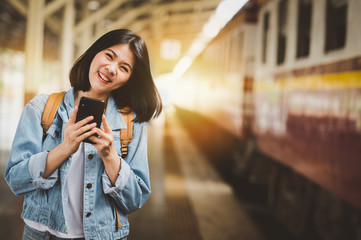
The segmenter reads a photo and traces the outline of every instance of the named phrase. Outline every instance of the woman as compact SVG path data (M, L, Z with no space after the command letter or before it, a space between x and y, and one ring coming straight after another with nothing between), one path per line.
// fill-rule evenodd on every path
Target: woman
M99 38L75 63L70 72L70 81L72 88L66 92L57 114L44 139L40 123L42 114L48 95L40 95L31 100L25 107L18 126L5 174L6 181L16 195L25 196L22 217L26 223L22 239L125 239L129 232L129 225L126 215L138 209L144 204L150 193L149 174L147 156L146 122L161 113L162 105L151 75L148 53L144 41L129 30L113 30ZM84 96L106 101L106 109L102 119L103 126L101 129L90 123L92 116L75 123L79 100ZM126 125L119 111L122 107L129 107L134 113L133 139L129 146L128 154L125 161L121 156L119 137L120 129L125 129ZM94 144L81 142L87 138Z

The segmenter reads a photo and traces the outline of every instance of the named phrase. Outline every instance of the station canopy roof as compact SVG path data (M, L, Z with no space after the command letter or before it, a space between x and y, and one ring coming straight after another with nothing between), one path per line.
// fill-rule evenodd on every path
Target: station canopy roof
M200 34L204 25L212 15L221 1L217 0L96 0L74 0L75 14L73 31L74 41L74 48L80 52L75 52L75 57L79 56L81 50L86 49L94 40L107 31L117 28L128 28L145 38L150 54L154 74L159 74L169 72L189 48L196 37ZM25 51L26 23L30 0L0 0L0 49L8 48L20 51ZM44 2L44 14L45 18L44 31L44 59L52 61L59 60L63 19L66 0L39 0ZM83 43L81 35L86 31L91 32L91 38L88 43Z

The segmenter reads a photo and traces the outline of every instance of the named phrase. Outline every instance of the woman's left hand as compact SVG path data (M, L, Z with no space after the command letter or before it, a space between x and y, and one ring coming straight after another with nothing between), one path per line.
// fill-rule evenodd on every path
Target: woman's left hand
M113 143L114 141L114 135L110 127L107 122L104 113L102 119L104 129L96 128L96 132L99 136L98 137L94 136L89 137L89 141L90 140L94 142L93 146L96 148L99 155L102 159L108 176L112 184L114 185L119 173L121 165L120 157L118 155Z
M106 118L104 114L103 113L102 120L104 129L101 129L97 128L96 131L97 135L98 133L98 137L94 136L89 137L90 140L94 142L93 146L96 148L98 153L103 160L105 160L112 156L112 155L116 157L118 156L113 144L114 140L114 135L111 129L106 120Z

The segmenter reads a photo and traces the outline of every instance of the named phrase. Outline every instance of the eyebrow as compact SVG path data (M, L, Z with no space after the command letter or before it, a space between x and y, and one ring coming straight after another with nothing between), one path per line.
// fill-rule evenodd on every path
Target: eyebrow
M117 58L118 56L112 49L108 48L105 50L108 50L112 52L112 54L116 56ZM131 72L132 71L132 67L129 63L125 62L122 63L126 65L130 68Z

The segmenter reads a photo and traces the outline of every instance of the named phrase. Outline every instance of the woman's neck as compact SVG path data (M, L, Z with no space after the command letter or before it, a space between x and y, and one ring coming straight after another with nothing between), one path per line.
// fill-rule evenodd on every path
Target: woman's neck
M79 104L80 98L83 97L95 98L96 99L103 100L106 104L109 97L110 96L102 96L93 92L89 91L85 92L81 91L78 91L78 92L74 94L74 106L78 106Z

